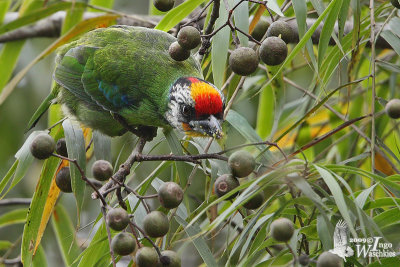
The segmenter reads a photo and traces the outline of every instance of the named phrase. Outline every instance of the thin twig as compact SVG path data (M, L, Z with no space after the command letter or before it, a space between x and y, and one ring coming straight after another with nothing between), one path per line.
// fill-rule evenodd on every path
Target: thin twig
M4 206L21 205L30 205L32 199L30 198L8 198L10 199L6 199L0 200L0 206Z
M109 227L107 223L106 216L106 207L102 205L101 209L103 216L104 221L107 233L109 247L110 253L112 259L113 267L116 267L116 264L114 252L111 245L111 233Z

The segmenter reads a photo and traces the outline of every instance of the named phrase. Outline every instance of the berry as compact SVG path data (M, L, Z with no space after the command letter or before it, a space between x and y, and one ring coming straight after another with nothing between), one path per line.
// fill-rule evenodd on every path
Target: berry
M283 21L276 21L272 23L271 24L267 31L267 37L275 36L276 37L280 37L286 43L288 43L294 40L294 33L292 29L288 23Z
M169 222L167 216L163 213L159 211L153 211L148 214L144 217L143 224L145 232L151 237L161 237L165 235L169 230Z
M185 49L180 46L178 42L173 42L170 46L168 51L171 58L176 61L183 61L189 58L190 56L190 51Z
M339 267L343 266L342 261L342 259L338 256L330 252L323 252L318 258L316 266L319 267Z
M165 12L171 10L173 8L175 0L154 0L154 6L159 10L163 12Z
M248 47L240 47L236 49L230 54L229 60L229 64L233 72L239 75L245 76L250 74L254 72L257 68L259 62L257 54L254 50Z
M66 142L65 138L62 138L58 140L56 144L56 148L55 149L57 154L62 155L60 156L68 157Z
M134 251L136 247L136 242L133 236L129 233L125 232L121 232L114 236L111 242L111 247L116 254L123 256L128 255Z
M214 185L214 190L217 196L220 197L226 194L240 185L239 182L236 178L229 174L224 174L217 178ZM237 196L238 192L235 193L225 200L228 200L232 199Z
M166 182L159 188L158 195L159 200L162 206L168 209L177 208L182 201L183 199L183 191L181 187L177 184L173 182Z
M264 200L264 193L265 192L261 191L254 196L247 202L244 205L245 208L247 209L254 210L258 208L263 204Z
M201 42L201 38L200 33L195 27L191 26L187 26L180 29L180 30L177 36L177 41L182 48L188 50L190 50L196 48Z
M244 150L240 150L235 152L229 157L228 162L229 165L233 175L236 177L240 178L245 177L252 173L255 167L255 160L253 156L248 152Z
M260 47L260 59L266 64L272 66L278 65L280 64L286 59L288 51L286 44L283 40L278 37L267 37L262 43Z
M98 160L96 161L95 161L92 167L92 173L94 178L100 181L104 181L108 179L112 176L113 172L113 169L112 164L105 160Z
M293 222L286 218L281 218L274 220L271 224L270 228L272 237L276 240L278 241L285 242L289 241L292 236L294 232L294 227Z
M400 9L400 4L398 0L391 0L392 5L397 8Z
M251 35L252 37L258 41L261 41L262 37L264 36L270 25L270 24L265 17L261 17L257 24L256 25Z
M71 181L70 172L70 168L68 167L64 167L60 169L60 170L57 174L55 180L57 187L63 192L67 193L71 193L72 191Z
M146 247L141 247L136 253L136 265L139 267L155 267L159 265L159 258L157 253L154 248Z
M175 267L180 267L181 265L181 260L177 253L171 250L164 250L166 251L162 251L161 254L162 256L160 260L162 264L162 266Z
M304 266L308 266L310 262L310 259L308 255L304 254L303 254L301 255L300 255L298 259L300 264L300 265Z
M54 151L56 145L54 139L49 134L45 133L40 133L35 137L30 145L30 151L33 156L38 159L46 159L50 157Z
M117 231L120 231L126 228L126 227L129 223L130 219L129 220L129 215L125 209L121 208L115 208L108 211L106 218L107 223L110 228Z
M390 118L396 119L400 118L400 99L392 99L386 104L385 108L386 112Z

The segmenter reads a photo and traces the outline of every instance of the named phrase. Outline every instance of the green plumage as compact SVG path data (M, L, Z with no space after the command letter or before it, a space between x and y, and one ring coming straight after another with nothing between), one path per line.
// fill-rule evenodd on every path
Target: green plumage
M54 74L54 79L60 87L59 101L67 107L67 112L71 113L80 121L92 128L97 129L111 136L123 134L126 130L120 123L115 120L112 114L117 114L130 126L147 126L164 127L168 125L164 117L168 105L169 89L178 78L192 76L202 78L201 69L192 56L183 62L176 62L168 55L168 48L175 39L171 35L161 31L138 27L122 26L113 27L97 29L86 34L79 39L66 45L59 50L56 61L57 65Z

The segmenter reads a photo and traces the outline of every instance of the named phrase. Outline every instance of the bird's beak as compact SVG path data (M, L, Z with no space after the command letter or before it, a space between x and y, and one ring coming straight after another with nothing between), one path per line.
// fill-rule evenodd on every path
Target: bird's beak
M218 139L222 137L222 130L221 123L217 118L212 115L207 119L188 122L193 131L212 137L214 137Z

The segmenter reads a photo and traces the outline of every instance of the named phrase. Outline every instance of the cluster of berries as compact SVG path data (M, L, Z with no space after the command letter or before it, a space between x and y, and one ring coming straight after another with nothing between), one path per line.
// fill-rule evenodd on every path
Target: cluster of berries
M172 43L169 48L169 56L176 61L183 61L189 58L190 56L190 50L194 49L195 48L201 43L201 39L200 32L195 27L191 26L186 26L179 30L177 37L177 41Z

